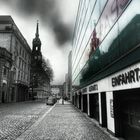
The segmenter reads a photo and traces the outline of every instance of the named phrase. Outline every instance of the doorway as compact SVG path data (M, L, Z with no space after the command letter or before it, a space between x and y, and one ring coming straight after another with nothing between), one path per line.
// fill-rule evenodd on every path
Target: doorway
M99 120L99 104L98 93L94 93L96 94L89 94L89 99L90 105L89 103L90 107L90 117L95 118L98 122Z
M2 91L2 103L6 102L5 101L5 93L6 92Z
M130 89L128 90L118 91L114 92L113 97L114 95L114 108L115 126L115 132L116 136L120 136L126 139L127 140L139 140L140 136L140 89Z
M106 100L106 93L105 92L101 92L101 111L102 123L102 127L107 127L107 113Z
M85 95L87 94L83 95L83 112L87 113L87 95Z
M79 109L81 109L81 93L79 93Z

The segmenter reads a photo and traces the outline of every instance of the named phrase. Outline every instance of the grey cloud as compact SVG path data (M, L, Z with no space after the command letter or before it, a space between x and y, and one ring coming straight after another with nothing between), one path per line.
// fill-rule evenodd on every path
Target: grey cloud
M72 25L68 25L64 23L63 24L62 18L60 14L59 8L57 7L58 5L59 0L0 0L6 3L10 6L15 9L16 8L21 15L29 16L36 15L40 17L42 22L47 25L51 28L57 41L59 46L61 46L65 44L67 42L71 40L72 32Z

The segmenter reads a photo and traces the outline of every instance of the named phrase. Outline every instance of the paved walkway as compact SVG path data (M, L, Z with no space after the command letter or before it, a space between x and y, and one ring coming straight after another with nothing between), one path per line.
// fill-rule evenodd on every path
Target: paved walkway
M46 104L41 102L20 102L18 103L8 103L0 104L0 140L14 140L26 130L32 126L37 120L43 116L46 111L50 109L50 106L46 106Z
M66 102L65 101L63 106L61 101L58 103L45 113L43 117L42 117L24 133L19 137L18 136L17 140L111 140L111 138L102 131L89 119L82 113L72 105L70 103Z

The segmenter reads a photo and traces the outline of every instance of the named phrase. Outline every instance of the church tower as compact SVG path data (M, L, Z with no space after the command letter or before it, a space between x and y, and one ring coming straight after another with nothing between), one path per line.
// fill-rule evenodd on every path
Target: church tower
M41 42L39 36L39 24L37 20L37 25L36 29L35 38L34 38L32 43L33 47L32 50L32 54L33 60L38 61L40 61L42 59L41 48Z

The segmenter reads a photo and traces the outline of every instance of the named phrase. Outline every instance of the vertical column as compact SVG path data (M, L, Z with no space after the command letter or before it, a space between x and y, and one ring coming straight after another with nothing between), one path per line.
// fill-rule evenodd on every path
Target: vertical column
M87 113L89 117L90 115L90 105L89 94L87 94Z
M77 106L79 109L79 94L77 97Z
M78 96L76 92L76 94L76 106L77 108L77 104Z
M74 92L73 99L73 105L75 105L75 94Z
M0 103L2 102L2 98L3 84L2 80L3 78L3 73L4 59L2 57L0 60Z
M2 79L1 81L2 77L2 59L0 57L0 104L2 100L1 98L2 90Z
M101 93L98 93L99 103L99 124L102 124L102 114L101 109L102 111L101 104Z
M83 111L83 95L81 93L81 111Z
M115 133L115 129L114 116L113 103L113 92L106 92L106 96L107 106L107 127L111 132Z

